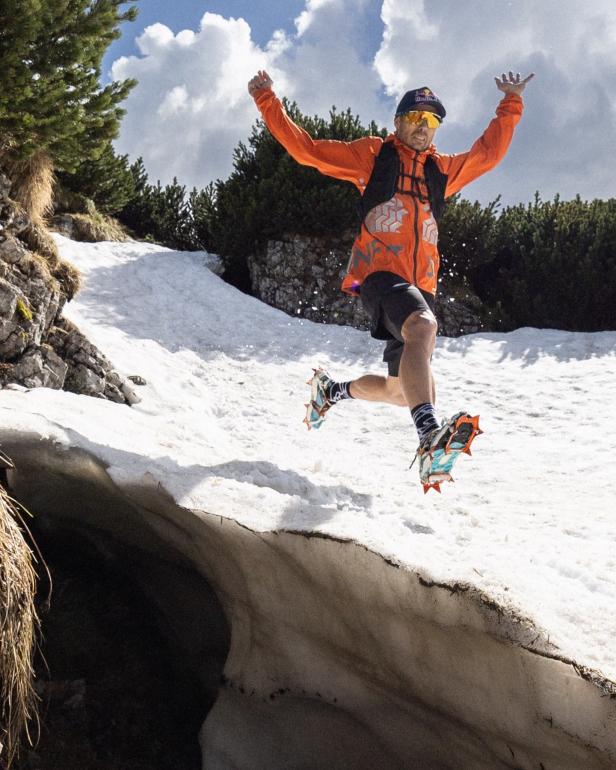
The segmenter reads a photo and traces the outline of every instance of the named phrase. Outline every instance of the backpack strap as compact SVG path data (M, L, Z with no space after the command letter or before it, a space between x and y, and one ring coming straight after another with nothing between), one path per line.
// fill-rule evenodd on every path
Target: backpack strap
M391 199L395 195L399 176L401 171L401 161L392 141L384 142L376 158L372 173L358 205L360 225L372 208ZM432 213L437 223L442 216L445 203L445 192L448 178L446 174L440 171L433 157L429 156L426 160L424 166L424 173Z
M440 171L434 158L430 155L426 160L424 166L424 172L432 214L438 224L443 214L445 206L445 193L448 179L447 175Z
M374 166L369 180L358 205L358 211L361 225L369 212L374 207L391 199L396 191L397 181L400 170L400 161L397 151L392 142L384 142L375 160Z

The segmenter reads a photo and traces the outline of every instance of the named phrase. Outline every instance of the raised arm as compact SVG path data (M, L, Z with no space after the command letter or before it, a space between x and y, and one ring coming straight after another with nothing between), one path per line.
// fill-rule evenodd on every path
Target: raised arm
M518 72L515 76L510 70L508 77L504 72L501 78L495 77L497 88L505 94L496 109L496 116L490 123L480 138L476 141L468 152L449 156L444 155L439 157L439 164L448 177L446 196L450 196L472 181L493 168L500 162L508 150L515 128L521 117L523 110L523 103L521 95L528 82L533 78L534 73L523 79Z
M494 78L498 89L507 95L508 94L514 94L518 96L521 96L528 82L534 77L534 73L532 73L522 80L520 73L513 74L513 72L509 70L509 77L504 72L501 78L496 77Z
M265 70L259 70L255 76L248 82L248 90L250 95L255 98L258 91L265 89L271 89L273 85L273 81L269 75Z
M311 166L326 175L353 183L360 189L365 185L372 171L375 156L381 147L382 141L379 137L367 137L350 142L331 140L315 140L307 132L292 121L272 89L273 81L266 71L261 70L248 82L248 91L254 99L268 129L296 161L303 165Z

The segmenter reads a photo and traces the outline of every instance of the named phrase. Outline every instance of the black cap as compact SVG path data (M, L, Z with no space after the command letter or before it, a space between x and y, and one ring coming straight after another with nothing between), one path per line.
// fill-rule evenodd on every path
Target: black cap
M396 117L407 112L414 110L420 110L427 105L435 108L436 112L442 119L446 116L446 111L443 105L439 99L429 87L426 86L406 92L399 103L395 113Z

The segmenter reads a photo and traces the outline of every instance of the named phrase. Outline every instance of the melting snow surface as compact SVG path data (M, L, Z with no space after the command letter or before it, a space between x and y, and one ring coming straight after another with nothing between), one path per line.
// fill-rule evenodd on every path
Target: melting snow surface
M456 482L424 497L415 468L408 470L417 442L406 408L351 401L334 406L321 430L308 432L302 422L311 366L324 365L334 378L349 380L365 372L384 373L380 345L365 332L295 319L233 289L208 269L208 254L171 251L157 245L137 243L76 243L56 235L63 256L81 269L85 286L64 311L124 375L141 374L148 385L136 389L143 401L132 408L73 394L42 389L0 391L0 418L5 429L29 431L89 450L107 463L116 483L138 481L147 474L159 480L181 505L233 518L254 529L314 530L356 540L434 580L471 582L501 603L532 619L562 653L616 681L616 549L616 431L610 423L616 395L616 332L587 334L525 328L509 334L486 333L439 340L433 362L441 417L463 409L481 416L482 435L473 444L473 458L462 457L455 468Z

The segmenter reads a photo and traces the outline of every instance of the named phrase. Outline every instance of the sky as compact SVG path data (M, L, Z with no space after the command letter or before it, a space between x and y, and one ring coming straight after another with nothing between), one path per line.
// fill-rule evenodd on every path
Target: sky
M503 72L536 73L525 93L526 110L508 154L498 168L465 188L464 196L487 203L500 195L504 203L530 202L538 190L542 198L607 198L616 196L613 159L616 152L616 4L611 0L542 0L433 0L253 0L178 0L171 4L157 0L141 0L138 21L124 26L122 39L113 44L104 60L104 78L136 78L139 82L125 104L127 111L116 146L119 152L143 157L151 179L166 183L176 176L184 184L201 188L216 178L226 179L232 169L234 147L246 140L259 113L245 90L248 79L263 67L273 76L275 93L296 101L303 113L326 116L332 106L354 111L366 124L372 120L391 130L396 102L407 89L428 85L439 95L449 113L435 140L439 151L453 153L467 151L489 123L500 97L493 78Z
M202 252L175 252L150 243L77 243L55 235L62 257L79 268L84 286L63 312L110 360L122 376L142 375L147 385L135 388L141 401L133 407L46 388L0 390L0 443L6 444L6 433L45 437L63 447L78 447L100 459L116 485L160 485L185 509L232 519L255 531L292 530L320 532L358 542L432 581L475 585L500 606L531 620L543 645L616 681L616 517L616 476L604 461L616 453L616 432L605 429L605 400L616 379L616 332L580 333L533 329L438 339L433 361L440 418L464 409L479 416L484 433L473 441L472 457L462 456L454 468L455 483L443 484L442 493L423 493L417 467L408 468L418 442L408 409L353 400L334 405L320 429L308 431L303 423L311 367L321 364L337 379L353 379L366 371L383 374L382 344L354 328L314 323L290 316L236 290L204 266L209 262Z

